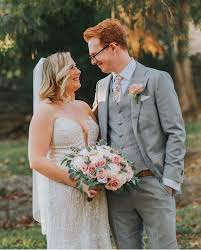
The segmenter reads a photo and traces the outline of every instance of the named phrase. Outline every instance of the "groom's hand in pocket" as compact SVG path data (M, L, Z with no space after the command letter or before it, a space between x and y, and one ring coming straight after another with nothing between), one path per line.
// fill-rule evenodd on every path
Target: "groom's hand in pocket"
M171 187L164 185L165 188L168 193L172 194L173 193L173 189Z

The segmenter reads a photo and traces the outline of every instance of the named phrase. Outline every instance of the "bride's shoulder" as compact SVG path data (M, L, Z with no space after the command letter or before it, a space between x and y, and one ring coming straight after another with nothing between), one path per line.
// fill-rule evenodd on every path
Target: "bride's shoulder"
M35 116L38 117L50 118L54 116L56 110L54 104L52 104L52 103L45 100L41 101L40 102L34 113Z
M92 111L91 107L85 102L80 100L76 100L80 106L82 110L83 111L84 111L86 115L92 117L95 122L97 122L97 120L93 112Z
M37 110L43 112L50 112L55 110L54 104L46 100L43 100L42 102L41 100L38 106Z
M76 103L83 109L88 112L91 112L91 109L89 105L85 102L80 100L76 100Z

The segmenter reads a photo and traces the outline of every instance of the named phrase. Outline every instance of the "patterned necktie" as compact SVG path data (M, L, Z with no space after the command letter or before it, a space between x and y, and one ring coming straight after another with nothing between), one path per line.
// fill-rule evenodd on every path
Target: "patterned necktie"
M114 80L113 87L114 98L117 103L119 103L121 95L121 83L122 77L119 75L117 75Z

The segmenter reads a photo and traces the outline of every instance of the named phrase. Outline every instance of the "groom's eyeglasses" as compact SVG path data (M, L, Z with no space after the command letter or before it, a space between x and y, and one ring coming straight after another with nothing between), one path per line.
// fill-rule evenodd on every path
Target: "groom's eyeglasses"
M97 54L91 55L89 56L90 60L97 60L96 57L96 56L106 49L107 47L108 49L109 45L106 45L106 46L96 53Z

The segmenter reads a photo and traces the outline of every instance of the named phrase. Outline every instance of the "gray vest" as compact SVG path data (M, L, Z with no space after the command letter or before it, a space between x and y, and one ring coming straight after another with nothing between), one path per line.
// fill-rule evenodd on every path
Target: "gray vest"
M135 135L133 131L131 119L131 108L130 99L128 95L128 90L126 90L124 94L121 95L121 101L117 104L114 99L113 91L112 86L112 79L110 85L109 97L108 108L108 141L111 146L121 152L122 156L134 163L136 169L136 173L143 169L147 168L144 160L141 154L140 150L136 141Z

